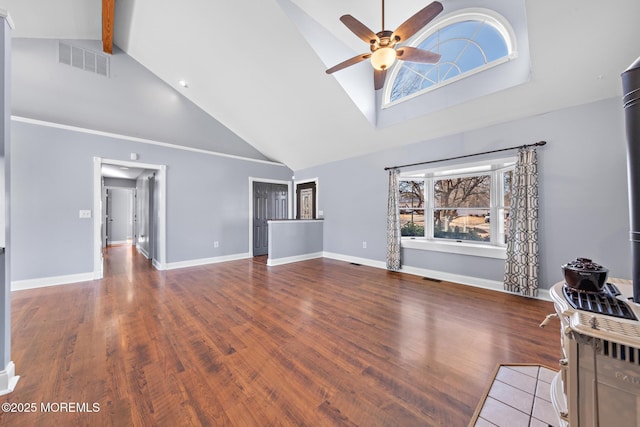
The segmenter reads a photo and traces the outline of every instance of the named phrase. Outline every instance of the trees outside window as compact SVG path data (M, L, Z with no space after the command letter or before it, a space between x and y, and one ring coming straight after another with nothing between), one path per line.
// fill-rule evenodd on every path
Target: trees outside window
M399 192L401 227L401 233L404 238L434 240L446 240L460 242L479 242L501 246L505 245L510 203L514 161L502 161L469 168L461 168L443 171L425 171L422 175L412 172L411 176L401 176L399 182Z
M435 198L434 203L434 237L458 240L466 240L490 242L490 223L485 222L485 218L490 215L491 209L490 203L491 197L491 175L479 175L477 176L440 179L435 180L434 187Z
M424 237L424 220L425 184L424 180L401 180L399 183L399 198L400 214L401 236L419 236Z

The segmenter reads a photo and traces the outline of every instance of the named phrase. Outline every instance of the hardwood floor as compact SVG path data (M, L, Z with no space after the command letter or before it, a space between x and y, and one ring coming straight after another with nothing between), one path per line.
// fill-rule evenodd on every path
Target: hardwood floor
M273 267L247 260L159 272L132 249L125 246L110 249L106 261L108 275L100 281L12 292L13 361L21 378L14 392L0 398L0 403L36 403L36 413L0 413L0 425L22 426L73 425L154 426L223 425L244 426L292 425L299 426L467 426L498 363L540 363L555 368L560 354L558 323L541 330L537 325L553 310L552 303L484 290L325 259L320 259ZM43 413L41 403L56 409L62 402L86 403L89 409L99 404L99 412Z

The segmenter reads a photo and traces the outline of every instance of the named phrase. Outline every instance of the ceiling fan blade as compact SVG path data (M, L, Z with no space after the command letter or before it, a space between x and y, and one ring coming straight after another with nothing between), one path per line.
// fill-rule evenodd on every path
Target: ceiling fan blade
M350 66L358 63L371 57L370 52L365 54L361 54L349 59L342 62L326 70L326 74L331 74L335 72L343 69Z
M370 44L378 40L378 38L375 33L362 23L358 20L352 16L347 14L340 17L340 21L341 21L356 35L361 39L367 43Z
M433 52L412 47L406 46L397 49L396 53L398 59L405 61L423 63L436 63L440 60L441 56L440 54Z
M374 89L377 90L382 89L384 85L386 77L386 70L380 70L374 69Z
M434 1L408 19L397 28L392 35L392 39L395 37L399 37L400 41L405 41L408 39L425 26L439 14L443 9L442 3Z

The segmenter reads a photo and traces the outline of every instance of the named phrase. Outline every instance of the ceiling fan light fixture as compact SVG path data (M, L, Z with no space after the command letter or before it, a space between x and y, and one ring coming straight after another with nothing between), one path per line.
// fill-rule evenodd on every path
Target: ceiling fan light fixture
M374 89L378 90L383 88L387 71L394 63L398 56L404 61L423 63L437 63L440 59L440 54L408 46L400 47L396 52L395 47L409 39L430 22L444 9L439 1L434 1L413 15L393 31L384 30L384 0L382 0L382 30L376 33L351 15L342 15L339 20L354 34L369 45L371 53L360 54L346 60L326 70L326 74L330 74L361 62L370 58L374 70Z
M371 56L371 63L373 67L377 70L388 70L392 66L395 61L396 57L396 52L394 48L388 47L381 47L373 52Z

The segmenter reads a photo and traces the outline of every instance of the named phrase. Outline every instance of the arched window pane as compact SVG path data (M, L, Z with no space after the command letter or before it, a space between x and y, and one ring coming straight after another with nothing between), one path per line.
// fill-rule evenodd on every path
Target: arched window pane
M388 84L392 84L389 102L393 102L413 94L435 86L450 79L459 77L506 57L510 54L507 41L503 37L504 32L499 31L495 26L487 22L481 15L477 18L462 20L438 29L427 36L417 47L421 49L437 52L441 54L441 59L438 64L422 64L407 62L402 62L397 65L400 69Z

